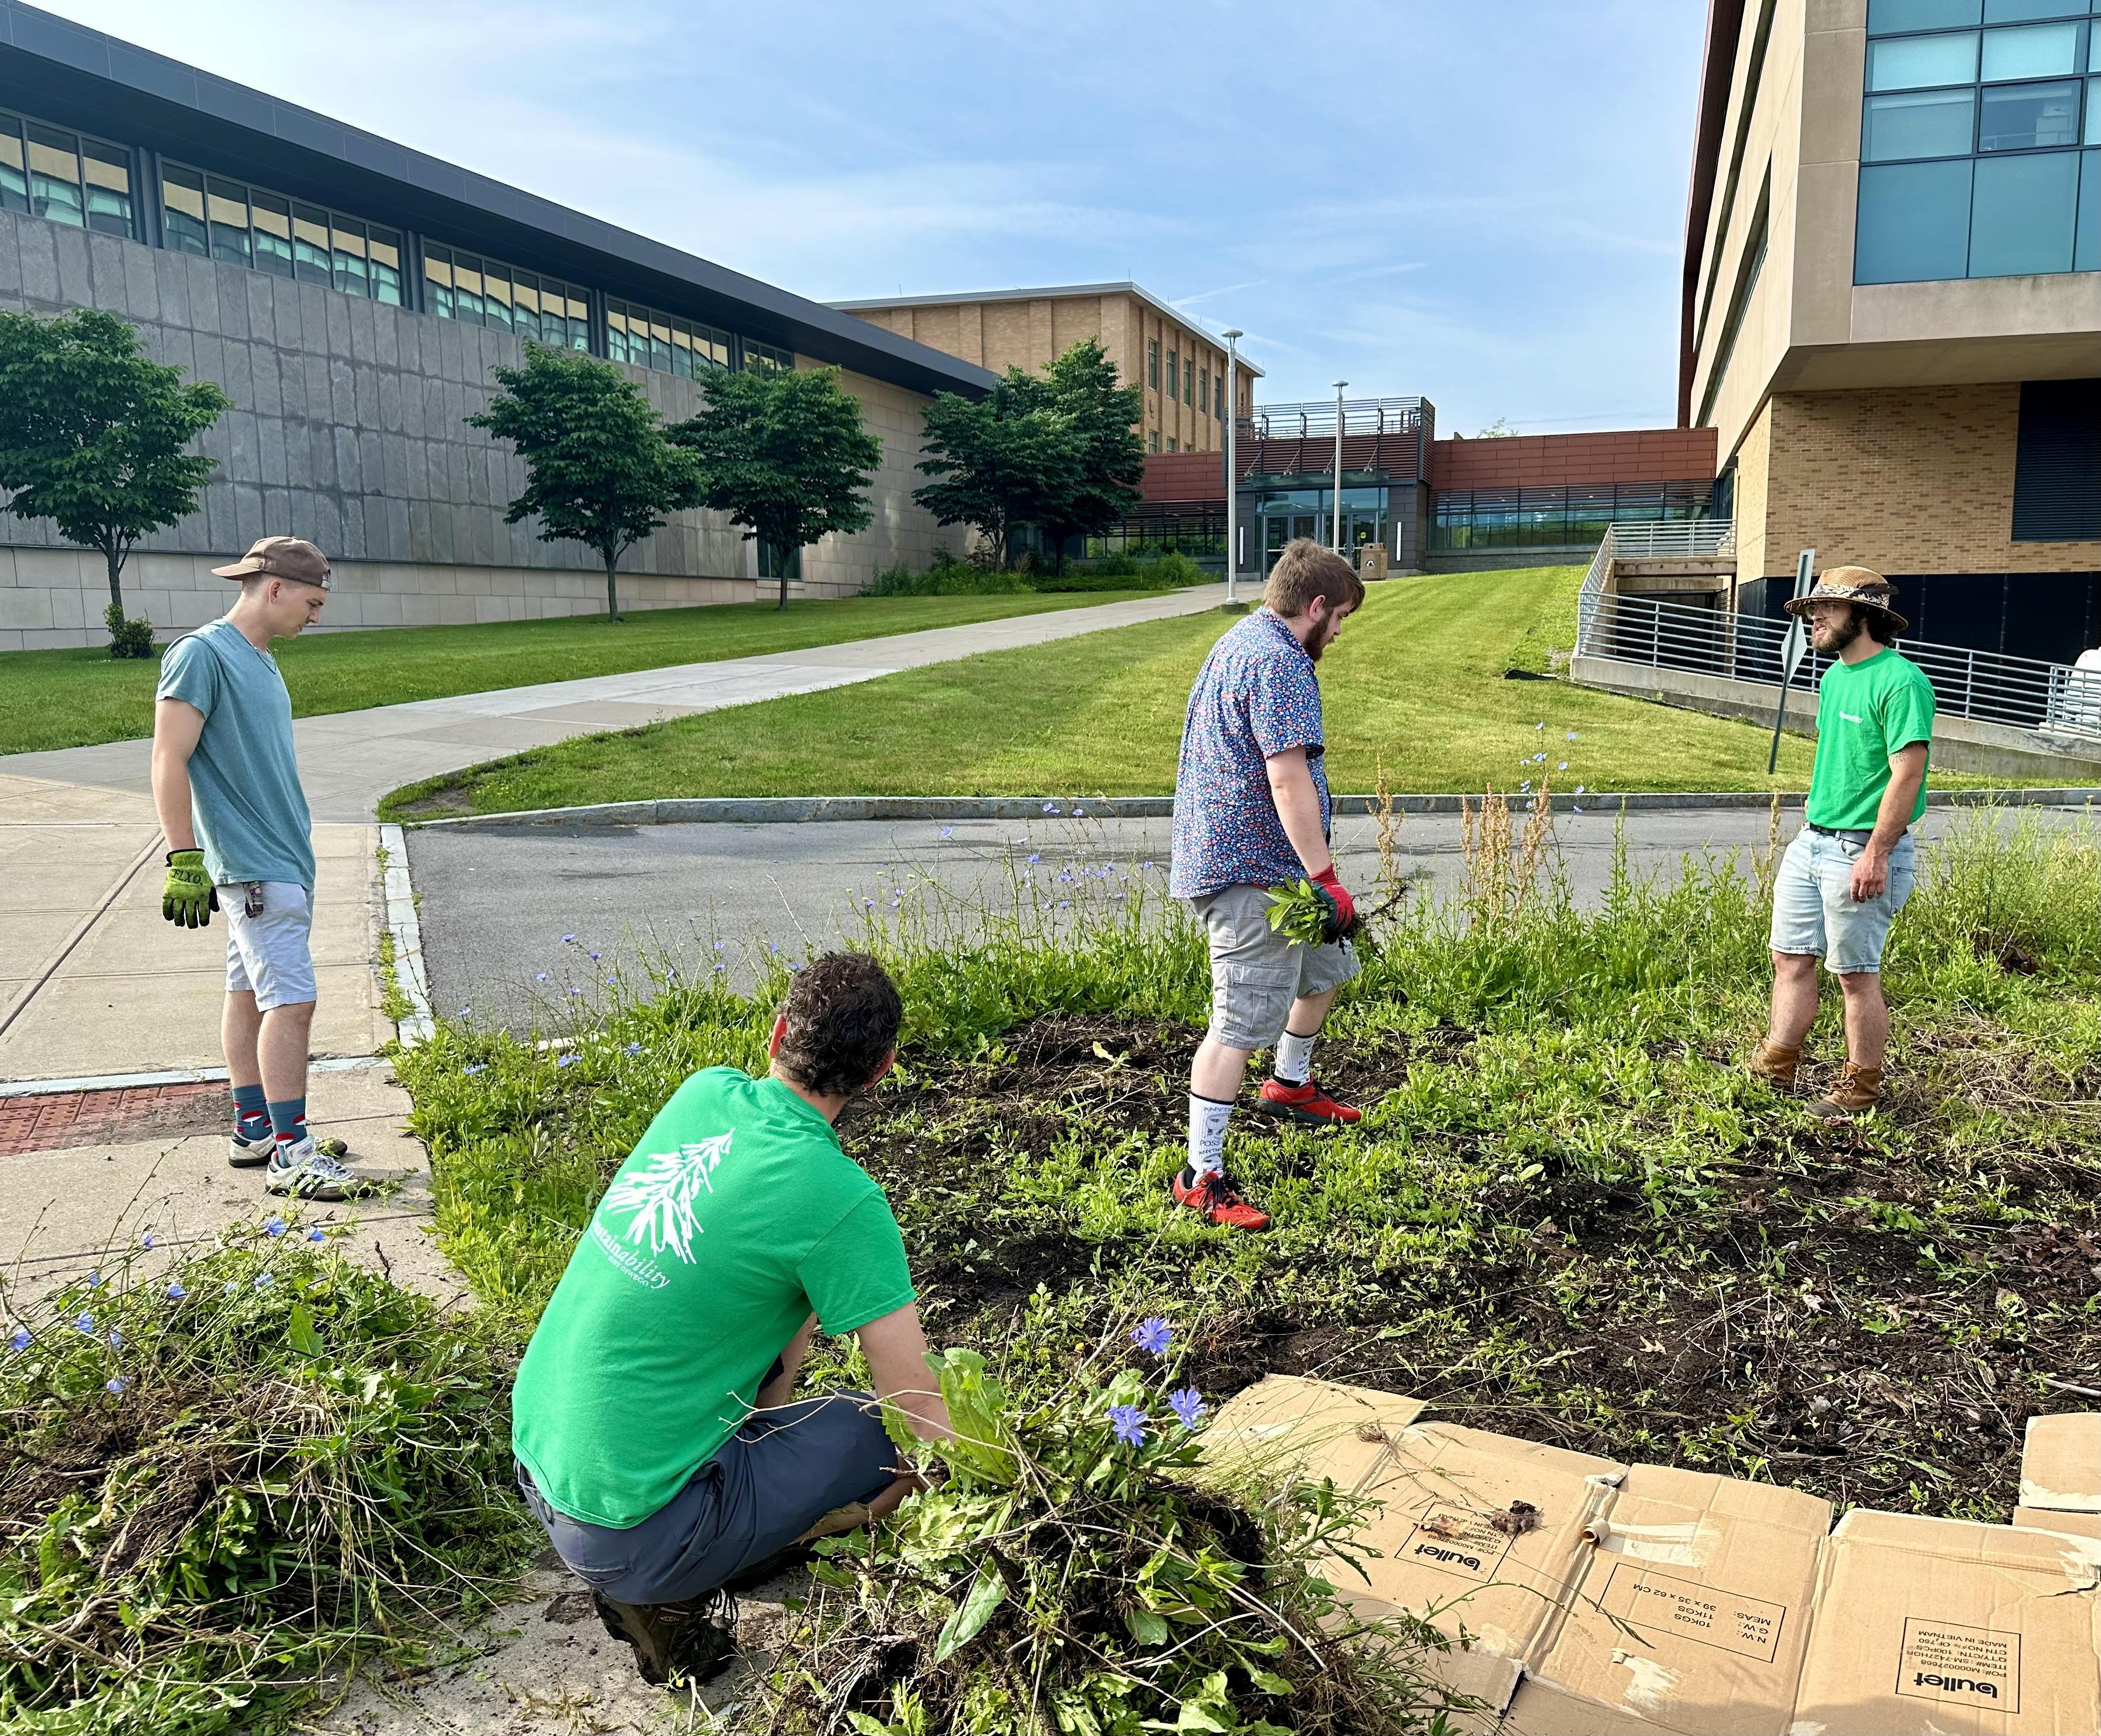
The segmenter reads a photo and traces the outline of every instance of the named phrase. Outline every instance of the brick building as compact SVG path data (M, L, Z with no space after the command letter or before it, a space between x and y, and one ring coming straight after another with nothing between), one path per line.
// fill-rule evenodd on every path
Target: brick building
M1218 339L1135 283L1125 282L833 303L831 307L997 373L1013 365L1033 374L1076 342L1097 338L1117 366L1121 383L1143 387L1139 429L1149 456L1219 452L1223 448L1227 377L1227 351ZM1236 366L1242 416L1251 413L1254 378L1262 372L1241 356Z
M1683 261L1679 422L1715 436L1720 506L1736 518L1739 606L1771 613L1785 599L1799 548L1815 547L1820 565L1858 563L1891 576L1916 638L2066 662L2101 640L2101 21L2092 0L1710 0Z

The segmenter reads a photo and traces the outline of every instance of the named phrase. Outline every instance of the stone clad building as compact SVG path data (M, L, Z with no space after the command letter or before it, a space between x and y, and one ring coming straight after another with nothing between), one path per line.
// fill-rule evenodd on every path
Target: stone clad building
M1785 599L1799 548L1815 547L1821 566L1856 562L1891 576L1915 638L2063 662L2101 643L2101 0L1710 0L1683 263L1679 422L1716 432L1721 510L1734 511L1741 607L1771 612Z
M836 365L884 446L867 532L816 544L791 565L791 592L829 596L858 591L879 568L962 544L913 502L924 407L936 390L981 393L993 380L984 368L680 251L10 0L0 0L0 307L48 313L100 307L134 323L153 356L222 386L234 404L202 440L218 465L197 515L135 550L125 571L126 604L166 632L199 625L223 609L228 587L207 572L263 535L286 532L316 541L336 563L331 628L479 621L590 612L604 608L604 572L591 551L503 521L525 478L511 448L463 423L496 392L495 369L520 364L527 340L582 349L619 363L668 422L700 408L698 380L712 367ZM63 544L52 525L0 513L0 650L100 643L108 586L100 555ZM775 559L715 514L683 513L621 561L623 608L748 601L774 583Z
M1117 367L1121 383L1143 387L1143 409L1137 426L1149 455L1223 450L1228 356L1220 341L1135 283L1122 282L835 303L830 305L882 328L997 373L1011 365L1033 373L1077 342L1095 337ZM1243 356L1238 360L1239 413L1244 419L1253 412L1253 378L1262 373Z

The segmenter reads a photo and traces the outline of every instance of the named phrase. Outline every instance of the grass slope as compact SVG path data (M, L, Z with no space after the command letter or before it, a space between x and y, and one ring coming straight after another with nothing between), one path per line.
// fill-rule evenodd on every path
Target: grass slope
M1104 603L1149 592L793 600L784 612L772 603L635 612L617 625L598 616L476 625L312 634L276 647L297 717L520 686L770 653ZM150 734L157 661L112 661L100 647L0 653L0 754L91 744Z
M1170 792L1189 683L1227 617L1209 613L905 672L877 682L565 743L397 791L381 807L390 817L491 812L648 797L851 793L1123 795ZM1758 728L1573 687L1503 678L1510 667L1537 667L1548 643L1568 643L1581 568L1563 568L1434 576L1379 585L1321 664L1331 784L1338 790L1369 790L1382 760L1396 789L1417 792L1507 788L1569 759L1556 787L1600 789L1802 788L1812 745L1795 737L1783 741L1779 778L1765 776L1768 733ZM1520 762L1546 745L1555 749L1544 768Z

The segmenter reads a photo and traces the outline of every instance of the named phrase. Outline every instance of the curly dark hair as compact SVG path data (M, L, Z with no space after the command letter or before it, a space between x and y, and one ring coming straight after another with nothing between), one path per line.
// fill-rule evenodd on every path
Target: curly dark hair
M787 1027L775 1063L797 1085L825 1096L847 1096L867 1084L896 1043L902 1019L902 999L888 974L874 956L854 952L834 952L814 960L793 977L784 1011Z

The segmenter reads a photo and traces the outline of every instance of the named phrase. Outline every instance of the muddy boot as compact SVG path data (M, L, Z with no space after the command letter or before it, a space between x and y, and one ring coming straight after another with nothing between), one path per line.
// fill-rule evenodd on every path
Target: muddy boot
M677 1676L702 1683L719 1674L736 1657L736 1604L733 1597L719 1589L677 1604L640 1606L621 1603L594 1590L593 1603L608 1635L630 1645L641 1676L652 1685L666 1685Z
M1829 1120L1842 1120L1877 1108L1881 1098L1882 1070L1860 1067L1849 1061L1844 1064L1839 1079L1829 1093L1809 1106L1812 1112Z
M1761 1038L1748 1064L1748 1071L1754 1079L1762 1080L1782 1093L1791 1093L1794 1088L1800 1049L1783 1047Z

